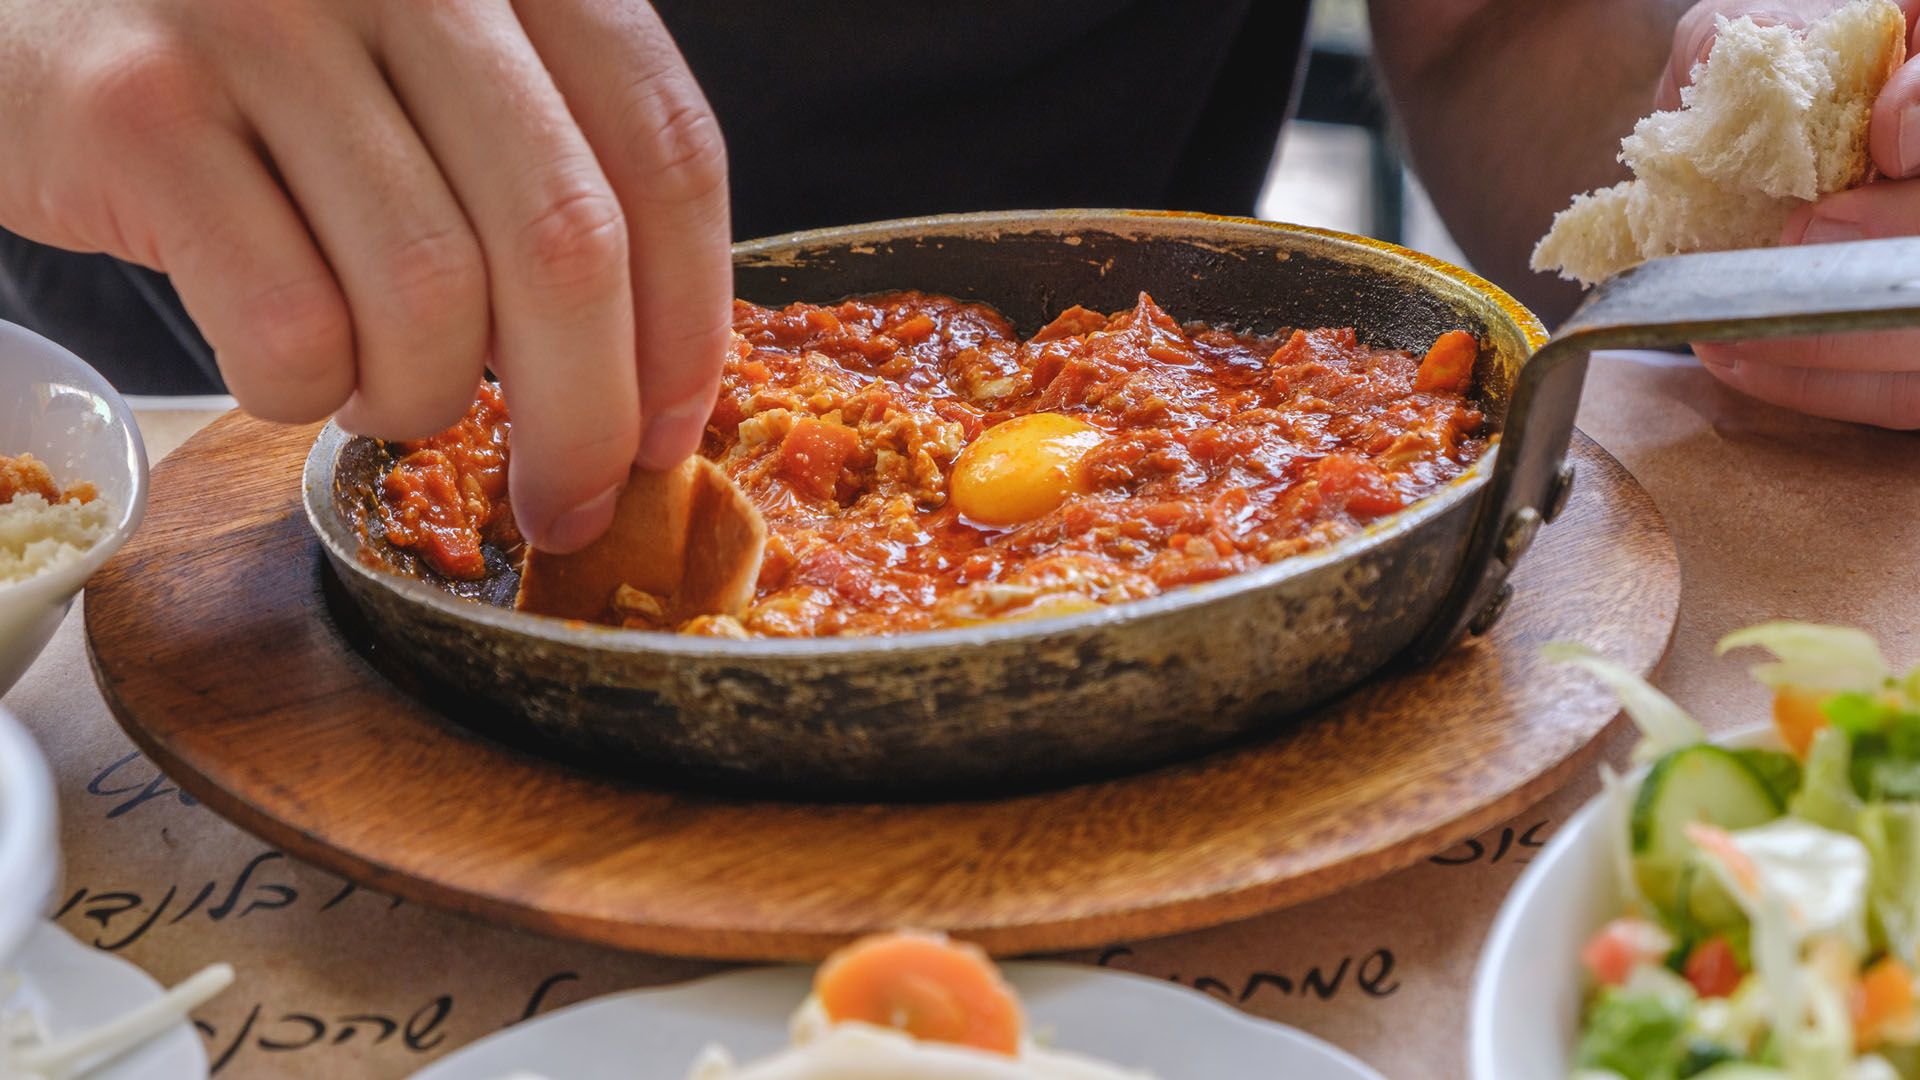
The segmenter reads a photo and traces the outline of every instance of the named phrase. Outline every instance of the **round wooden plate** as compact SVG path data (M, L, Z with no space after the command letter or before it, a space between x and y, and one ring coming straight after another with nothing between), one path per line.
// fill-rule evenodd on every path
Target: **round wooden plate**
M279 428L230 414L154 468L152 505L144 529L91 583L85 606L90 649L102 690L126 731L184 790L285 851L394 895L544 932L632 949L724 959L814 960L858 933L902 925L947 929L1003 954L1078 948L1193 929L1300 902L1402 867L1517 812L1564 781L1617 711L1613 698L1575 673L1538 660L1538 645L1561 637L1586 641L1642 673L1655 667L1670 640L1680 593L1676 553L1656 507L1620 465L1582 435L1574 441L1581 483L1565 518L1544 531L1516 578L1517 598L1494 632L1422 671L1393 674L1260 740L1141 775L993 801L887 805L783 802L649 788L554 763L479 736L383 679L329 617L321 555L300 506L300 465L317 428Z

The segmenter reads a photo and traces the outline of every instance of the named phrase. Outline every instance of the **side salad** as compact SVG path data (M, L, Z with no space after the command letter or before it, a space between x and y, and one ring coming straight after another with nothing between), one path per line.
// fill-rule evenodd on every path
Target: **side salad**
M1602 809L1622 894L1622 913L1587 942L1581 958L1593 981L1576 1050L1575 1080L1920 1080L1920 666L1897 675L1870 636L1857 630L1778 621L1731 634L1720 643L1720 653L1756 646L1773 654L1751 673L1773 691L1773 718L1781 750L1716 746L1684 710L1645 681L1580 645L1552 644L1549 656L1579 665L1612 687L1643 734L1635 759L1649 768L1636 784L1603 769Z

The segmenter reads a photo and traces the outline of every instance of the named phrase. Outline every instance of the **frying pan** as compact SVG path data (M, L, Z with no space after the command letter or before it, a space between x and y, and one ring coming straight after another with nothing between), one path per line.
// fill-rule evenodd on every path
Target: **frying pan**
M1920 324L1920 239L1704 255L1655 261L1601 286L1551 341L1532 315L1488 281L1420 254L1372 240L1297 226L1198 215L1117 211L1048 211L941 216L813 231L743 243L734 249L737 295L767 305L911 288L994 304L1026 336L1070 304L1119 311L1145 290L1175 316L1267 332L1286 327L1354 326L1367 344L1421 351L1443 330L1467 328L1484 343L1475 379L1499 439L1467 473L1438 493L1331 546L1246 573L1112 608L1040 620L880 637L739 641L582 626L507 611L513 570L498 558L487 581L464 587L439 580L382 540L372 495L384 458L377 444L327 427L306 461L305 501L359 638L425 684L448 713L564 746L609 769L845 795L924 794L1021 785L1146 765L1198 751L1303 712L1393 664L1425 664L1493 623L1511 598L1507 577L1539 529L1563 507L1574 479L1564 461L1590 350Z

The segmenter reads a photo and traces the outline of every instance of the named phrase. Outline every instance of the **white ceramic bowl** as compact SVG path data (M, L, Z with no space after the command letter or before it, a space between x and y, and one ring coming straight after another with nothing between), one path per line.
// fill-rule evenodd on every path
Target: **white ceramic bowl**
M8 961L43 918L55 887L59 870L56 803L51 772L43 754L22 723L0 708L0 971L6 970Z
M0 321L0 457L30 453L46 462L59 483L91 482L107 502L113 518L113 531L75 564L10 585L0 584L0 695L5 693L39 654L89 577L128 539L142 518L147 495L147 461L139 430L126 403L98 373L67 350L16 325Z
M1577 954L1595 931L1620 912L1618 879L1609 853L1598 799L1584 806L1538 854L1507 897L1487 938L1476 971L1470 1010L1468 1055L1471 1080L1558 1080L1569 1076L1587 982ZM1715 740L1730 746L1780 748L1772 726L1744 729ZM1646 770L1639 770L1629 778L1636 786Z

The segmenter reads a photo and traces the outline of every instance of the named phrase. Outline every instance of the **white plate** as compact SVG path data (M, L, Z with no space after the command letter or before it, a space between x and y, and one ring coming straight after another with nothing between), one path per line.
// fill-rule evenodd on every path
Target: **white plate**
M82 944L53 923L42 922L10 961L11 971L21 978L21 986L0 1007L9 1012L24 1008L36 1012L54 1038L65 1038L99 1026L161 997L164 989L143 971L121 959ZM209 1067L200 1036L190 1023L184 1022L85 1075L85 1080L206 1080Z
M810 969L778 968L729 973L670 988L616 994L560 1010L479 1041L417 1073L414 1080L499 1080L516 1071L532 1071L554 1080L681 1080L705 1045L721 1042L741 1061L752 1061L787 1045L786 1022L810 990ZM1025 1003L1034 1030L1058 1048L1096 1056L1120 1066L1150 1070L1162 1080L1285 1078L1289 1080L1381 1080L1380 1075L1349 1055L1297 1030L1248 1016L1201 993L1146 977L1078 965L1012 962L1003 968Z
M1511 1080L1524 1077L1551 1080L1569 1075L1587 980L1578 951L1603 924L1621 913L1620 887L1608 848L1606 824L1597 798L1579 811L1536 856L1510 892L1488 936L1476 970L1471 1004L1468 1055L1472 1080ZM1743 729L1713 741L1736 747L1781 748L1772 726ZM1636 789L1646 770L1642 767L1627 780Z

